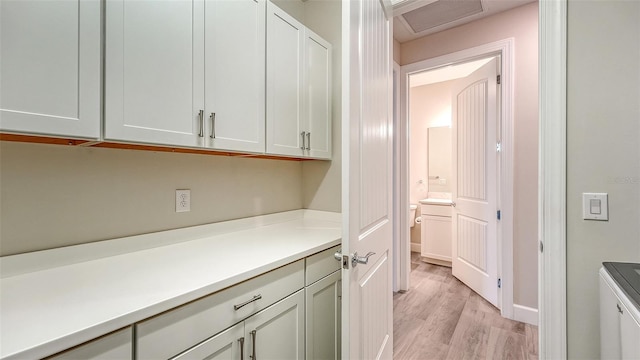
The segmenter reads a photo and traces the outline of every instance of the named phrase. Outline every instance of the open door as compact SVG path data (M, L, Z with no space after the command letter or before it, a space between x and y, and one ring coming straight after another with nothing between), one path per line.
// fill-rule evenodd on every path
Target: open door
M342 246L343 266L343 339L342 356L346 359L393 359L393 321L392 282L393 272L392 249L392 140L391 19L390 5L380 0L343 1L343 133L343 184L342 188L343 234Z
M453 168L452 197L455 205L452 220L452 274L496 307L500 307L498 293L497 202L497 185L498 173L497 166L499 153L497 149L498 120L497 87L497 61L495 58L467 77L457 80L452 89L452 140L454 164Z

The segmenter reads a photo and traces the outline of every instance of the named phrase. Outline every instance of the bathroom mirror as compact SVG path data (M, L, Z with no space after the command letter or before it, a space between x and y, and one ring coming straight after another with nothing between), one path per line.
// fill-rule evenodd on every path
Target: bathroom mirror
M451 156L452 149L451 138L451 129L448 125L444 127L432 127L428 128L428 166L429 188L429 192L451 192L452 159Z

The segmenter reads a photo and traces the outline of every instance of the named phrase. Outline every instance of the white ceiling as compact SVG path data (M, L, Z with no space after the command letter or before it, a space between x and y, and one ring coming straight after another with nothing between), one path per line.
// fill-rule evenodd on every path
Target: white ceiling
M461 25L523 5L537 0L481 0L483 12L482 12L436 26L415 34L402 15L406 13L439 1L468 1L466 0L392 0L394 14L393 37L401 43L412 40L441 31Z

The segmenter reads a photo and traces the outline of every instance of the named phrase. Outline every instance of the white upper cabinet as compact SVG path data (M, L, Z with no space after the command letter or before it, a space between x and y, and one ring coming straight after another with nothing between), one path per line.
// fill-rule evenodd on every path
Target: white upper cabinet
M100 134L101 39L100 24L101 13L99 0L75 0L32 1L4 0L0 2L0 58L0 131L51 136L83 138L98 138Z
M265 13L266 3L262 0L223 0L161 1L139 0L133 1L111 0L106 3L106 83L105 106L105 139L110 140L192 147L203 147L236 151L264 152L265 42Z
M302 129L303 82L304 26L288 14L269 1L267 7L267 148L267 153L295 156L301 156L305 154Z
M163 1L139 0L133 1L111 0L106 2L105 139L182 146L197 146L202 144L204 105L204 2L196 0L190 1Z
M267 11L267 153L300 157L331 158L331 45L271 2L268 2Z
M205 105L207 121L206 130L207 147L252 152L265 152L265 20L266 2L262 0L210 0L205 3Z

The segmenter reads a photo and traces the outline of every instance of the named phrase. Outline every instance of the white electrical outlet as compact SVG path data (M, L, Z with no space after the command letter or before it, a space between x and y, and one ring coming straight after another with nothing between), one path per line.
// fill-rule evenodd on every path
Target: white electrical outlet
M183 189L181 190L176 190L176 199L175 204L176 212L189 212L190 210L190 190L188 189Z

